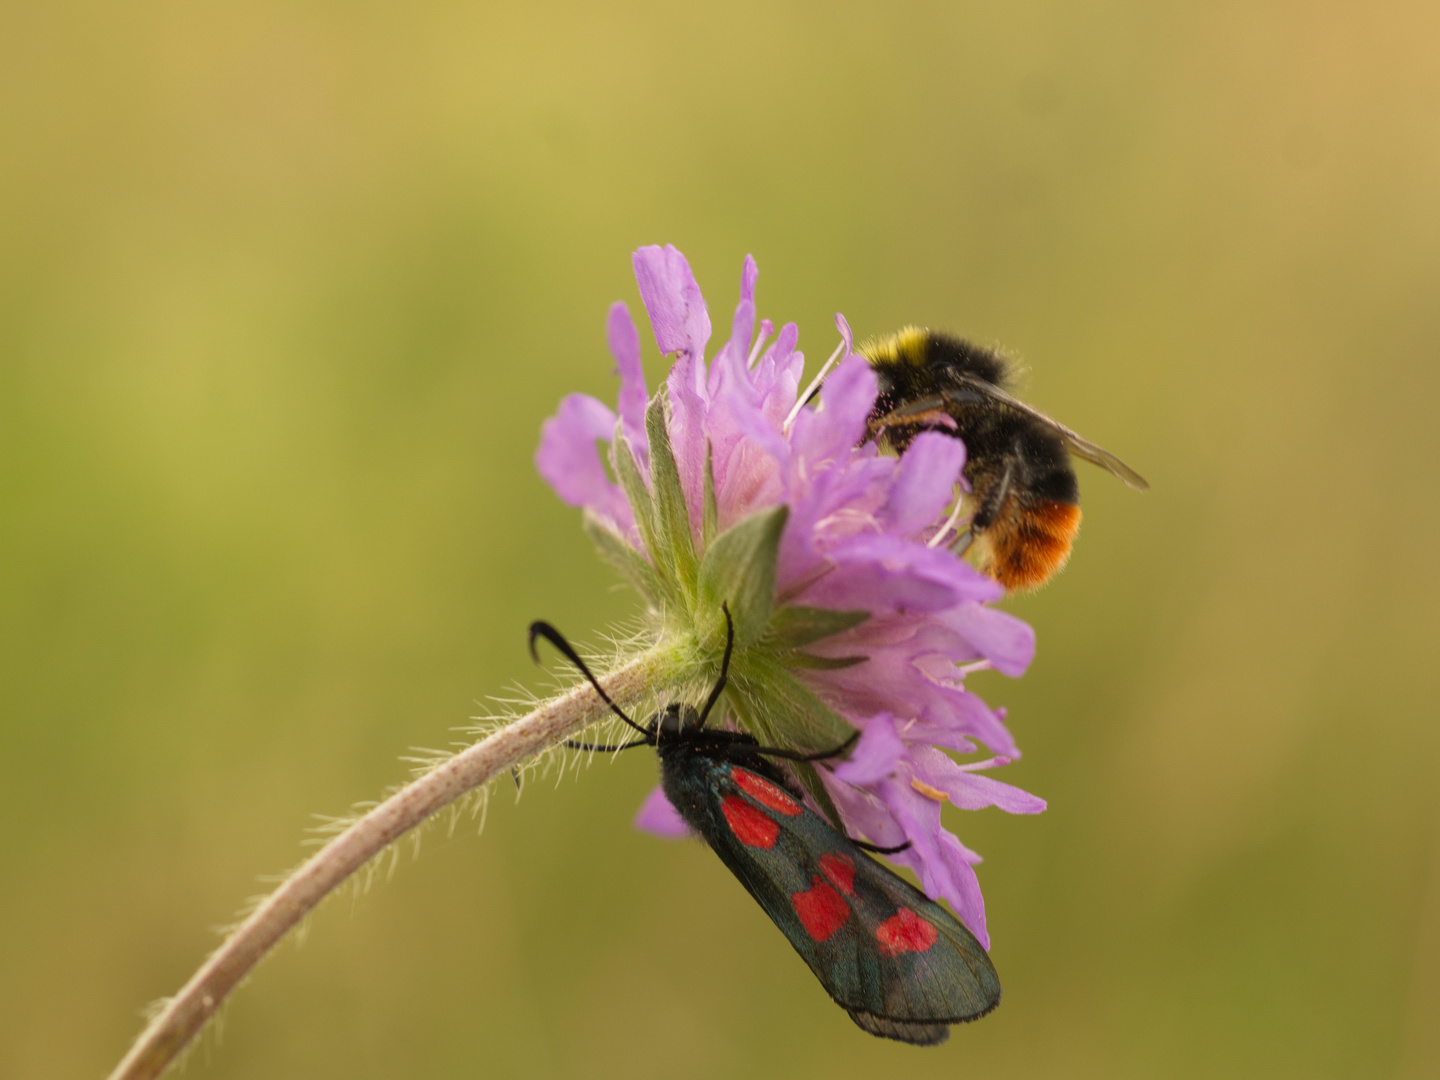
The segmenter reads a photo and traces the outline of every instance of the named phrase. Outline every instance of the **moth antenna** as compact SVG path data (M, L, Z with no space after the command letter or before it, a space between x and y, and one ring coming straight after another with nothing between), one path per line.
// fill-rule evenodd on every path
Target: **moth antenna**
M728 680L728 670L732 656L734 636L733 620L728 608L728 601L722 603L722 609L725 615L727 626L727 639L722 661L721 673L710 694L700 715L698 727L703 728L710 713L716 703Z
M808 753L780 748L746 747L747 752L770 756L798 762L812 762L839 756L852 747L860 737L860 731L856 732L836 747L826 751Z
M617 716L628 725L648 738L649 734L646 729L634 722L609 696L585 663L562 635L551 625L543 621L537 621L532 623L529 629L529 650L535 663L539 663L538 653L536 647L536 637L542 637L550 643L576 667L590 683L602 699Z
M912 845L910 841L895 846L885 847L872 844L855 838L847 837L855 846L867 851L880 854L893 854L908 850Z

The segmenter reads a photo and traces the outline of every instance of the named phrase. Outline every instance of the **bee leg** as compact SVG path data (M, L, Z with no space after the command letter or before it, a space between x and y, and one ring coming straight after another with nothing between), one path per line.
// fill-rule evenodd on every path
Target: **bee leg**
M1009 496L1015 469L1015 461L1012 457L1006 463L1004 471L999 480L983 492L976 492L977 508L972 518L969 531L972 537L988 528L999 516Z
M946 409L943 396L932 396L903 404L898 408L881 416L871 418L868 423L868 439L877 439L891 428L898 428L908 433L910 438L922 430L940 430L953 433L957 426L955 420Z

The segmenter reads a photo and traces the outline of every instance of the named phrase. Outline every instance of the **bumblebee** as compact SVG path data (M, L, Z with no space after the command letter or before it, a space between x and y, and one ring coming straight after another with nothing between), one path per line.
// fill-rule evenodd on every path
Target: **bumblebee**
M1148 483L1120 459L1013 396L1014 370L1002 355L953 336L911 326L890 337L864 342L858 349L877 373L880 392L869 419L869 435L902 452L921 431L934 430L962 439L968 455L963 474L970 487L937 541L956 528L955 550L972 555L978 568L1012 591L1038 588L1066 563L1080 522L1079 490L1070 455L1103 467L1136 490L1148 490Z

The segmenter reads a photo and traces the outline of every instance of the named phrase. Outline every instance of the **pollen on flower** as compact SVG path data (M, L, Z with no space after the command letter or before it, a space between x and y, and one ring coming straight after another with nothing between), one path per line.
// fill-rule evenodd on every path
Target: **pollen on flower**
M911 787L925 797L938 802L945 802L949 800L949 795L945 792L917 778L913 778L909 781Z

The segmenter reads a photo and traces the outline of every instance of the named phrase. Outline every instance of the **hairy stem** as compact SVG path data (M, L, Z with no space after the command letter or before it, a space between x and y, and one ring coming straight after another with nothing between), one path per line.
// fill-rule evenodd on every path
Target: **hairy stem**
M231 934L145 1029L108 1080L149 1080L160 1075L217 1011L225 998L290 929L316 908L326 896L389 845L440 810L508 768L561 741L608 711L594 690L583 683L459 753L403 788L340 833L290 876ZM620 703L641 697L664 665L665 651L658 649L645 654L601 678L609 694Z

